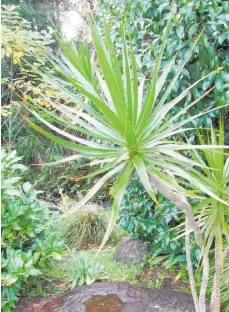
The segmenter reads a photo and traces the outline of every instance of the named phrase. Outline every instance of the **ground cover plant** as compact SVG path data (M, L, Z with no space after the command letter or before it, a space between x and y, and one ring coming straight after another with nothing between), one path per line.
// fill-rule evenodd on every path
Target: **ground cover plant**
M69 290L73 287L82 285L82 283L87 284L96 281L114 281L125 282L133 285L144 286L155 288L165 287L171 289L190 293L189 281L186 267L182 276L182 281L178 280L177 276L180 272L176 266L170 270L166 270L161 267L161 264L156 257L154 258L149 255L143 262L138 265L129 264L125 265L114 261L114 257L115 247L108 245L97 255L97 248L82 251L68 250L66 254L62 256L62 261L55 261L51 270L46 270L42 276L34 282L32 279L25 284L22 290L22 298L32 300L38 304L40 302L35 298L46 297L52 295L59 295ZM228 267L228 258L226 258L224 269L222 272L221 289L222 299L222 310L228 312L228 288L227 290L228 277L227 273ZM195 275L199 277L197 285L199 288L201 284L201 270L198 269ZM211 297L212 279L208 289L208 300ZM210 263L210 271L214 271L214 261ZM170 285L166 282L170 279Z
M124 193L134 171L136 171L147 192L156 201L156 191L173 201L177 207L184 209L186 220L186 255L190 280L196 311L206 311L205 297L207 281L204 277L201 287L200 294L196 294L193 270L190 255L190 231L194 232L197 243L203 250L204 269L208 261L208 257L204 244L204 238L196 221L190 205L185 196L190 197L208 196L227 206L227 202L214 192L214 188L206 182L210 179L199 172L207 166L197 159L192 159L182 151L194 150L222 149L222 145L197 145L183 142L178 137L179 133L184 133L193 129L192 122L199 117L206 114L206 111L179 121L179 117L184 114L200 100L212 91L212 87L176 113L172 115L173 108L190 93L191 89L206 78L218 73L220 69L202 77L184 90L175 98L168 102L166 101L186 63L190 58L200 36L196 40L181 61L177 64L174 56L163 69L160 65L173 16L171 13L167 26L161 39L161 45L155 61L149 87L145 81L145 77L139 82L136 61L130 39L127 44L125 26L121 27L123 45L122 50L123 54L122 65L116 55L107 24L103 23L104 37L97 29L92 19L91 30L97 58L92 60L88 54L81 51L87 51L87 47L73 43L61 42L63 50L62 60L52 55L49 60L64 79L60 80L57 76L37 70L44 80L52 84L76 104L75 108L59 104L47 98L52 108L66 116L67 120L49 112L39 114L33 110L29 109L38 120L44 123L45 128L40 127L27 118L27 122L34 128L55 142L78 153L62 160L62 163L79 158L91 159L90 165L102 164L101 168L84 178L90 178L105 173L77 206L82 207L98 190L104 183L113 177L117 175L110 193L113 198L113 205L110 216L110 221L101 248L107 240L115 223ZM58 124L69 127L70 120L72 129L87 135L90 139L76 135L72 132L63 130ZM167 87L164 86L172 65L176 63L176 70ZM69 87L77 89L88 101L83 101L72 92ZM212 306L212 311L218 311L219 296ZM46 118L50 116L55 118L52 123ZM228 229L224 228L223 236L228 234ZM217 108L213 108L208 111L213 113ZM226 165L226 178L229 171ZM58 133L61 137L57 136L52 132ZM50 128L51 132L45 129Z
M127 282L133 285L142 285L142 282L138 278L138 276L141 272L144 264L136 265L131 264L125 265L114 261L115 246L108 245L101 253L97 254L98 249L95 248L81 251L83 250L68 249L65 255L63 255L61 261L56 260L53 264L52 268L44 271L44 274L37 279L35 284L33 280L27 282L23 287L22 298L36 299L37 297L54 295L58 295L67 291L76 286L80 286L84 284L90 285L92 283L96 281L114 281Z

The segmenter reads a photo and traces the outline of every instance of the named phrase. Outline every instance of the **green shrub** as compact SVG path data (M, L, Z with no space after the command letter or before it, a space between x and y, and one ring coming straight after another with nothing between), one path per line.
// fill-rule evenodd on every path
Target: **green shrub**
M22 184L21 179L21 172L27 168L18 163L22 158L16 156L16 151L7 153L2 149L2 229L2 284L3 288L2 293L2 311L7 312L14 307L20 293L20 289L30 276L36 276L42 274L42 270L46 268L49 264L49 259L52 257L60 260L60 255L63 251L61 243L57 241L56 235L54 227L50 225L53 215L48 209L41 208L37 196L38 192L34 190L29 182Z
M158 262L159 259L164 259L163 264L167 269L177 264L182 265L186 263L185 246L185 237L174 240L179 234L180 228L175 227L182 223L181 214L181 209L177 208L174 204L161 195L158 196L158 203L156 204L150 197L144 189L136 175L133 179L126 192L122 204L122 209L120 212L118 221L121 227L129 233L132 234L134 238L143 240L148 242L153 254L152 262ZM199 250L193 240L191 249L193 265L197 267L200 254ZM168 256L161 258L157 258L157 256Z
M68 246L76 248L83 248L91 246L98 246L100 245L105 234L108 223L108 220L106 212L103 208L99 208L95 205L87 204L83 209L78 209L70 215L65 217L61 224L61 236L64 240Z

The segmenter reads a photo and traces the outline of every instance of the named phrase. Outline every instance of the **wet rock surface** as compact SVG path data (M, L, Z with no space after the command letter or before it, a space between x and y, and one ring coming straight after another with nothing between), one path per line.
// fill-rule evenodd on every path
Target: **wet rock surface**
M131 237L126 237L121 240L121 241L118 246L115 253L114 258L116 261L125 264L138 264L143 261L144 256L148 253L148 250L147 243L143 241L139 240L135 240Z
M20 312L194 312L194 308L192 296L188 294L176 291L133 286L127 283L98 282L91 285L79 287L75 288L69 292L59 297L53 297L40 300L40 305L38 301L34 302L27 302L27 306L21 307L17 307L15 311Z
M85 303L90 299L96 296L116 295L125 304L121 310L114 310L107 308L106 312L120 311L123 312L185 312L195 312L191 295L179 292L160 289L156 289L141 287L137 287L124 283L118 283L102 282L100 283L95 283L89 286L84 286L73 289L65 298L62 305L52 311L58 312L94 312L94 310L87 310ZM103 310L95 310L95 312L103 312Z
M113 312L122 312L123 310L124 304L123 302L117 295L113 294L108 294L110 295L100 296L96 296L89 299L84 303L86 307L86 311L89 312L108 312L106 311Z

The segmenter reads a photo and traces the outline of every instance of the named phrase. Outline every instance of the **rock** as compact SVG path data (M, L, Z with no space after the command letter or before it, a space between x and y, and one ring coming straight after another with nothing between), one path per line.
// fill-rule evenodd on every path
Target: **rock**
M190 294L170 290L150 288L133 286L127 283L107 282L97 282L90 285L76 287L70 291L58 297L52 297L34 300L18 306L12 311L17 312L99 312L105 311L108 312L179 312L194 312L195 310L192 298ZM103 308L98 310L99 307Z
M118 246L115 253L114 259L118 262L122 263L123 264L138 264L143 261L144 256L148 253L148 250L147 243L141 240L135 240L131 237L126 237L121 240L121 241Z
M111 301L111 305L106 307L105 312L120 311L120 307L124 304L120 312L195 312L192 297L190 294L167 290L133 286L126 283L104 282L98 283L98 282L88 286L77 287L68 293L64 295L63 299L59 306L49 310L55 312L94 312L95 304L90 309L87 303L96 299L97 298L105 299L110 297L115 298L116 302L118 299L118 305L113 303L113 299Z

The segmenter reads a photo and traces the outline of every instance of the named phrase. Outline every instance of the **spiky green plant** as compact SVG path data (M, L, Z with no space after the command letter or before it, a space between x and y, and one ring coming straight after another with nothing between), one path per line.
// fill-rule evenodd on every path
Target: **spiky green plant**
M67 118L48 112L42 116L35 111L31 111L51 132L40 127L28 120L29 124L44 135L62 146L76 151L77 155L66 158L62 162L83 157L92 160L91 165L102 164L101 168L83 178L90 178L100 175L98 180L88 193L79 203L77 208L82 207L99 189L108 179L115 178L111 193L113 197L113 205L110 214L110 220L101 247L105 244L115 223L124 193L134 171L136 171L144 187L151 197L156 200L156 190L171 200L185 211L187 223L187 234L193 229L198 244L202 247L202 238L201 233L195 221L191 208L185 196L197 196L189 187L191 183L200 191L220 202L226 204L222 199L205 185L200 178L200 174L197 167L206 166L201 163L193 160L181 153L186 150L203 149L213 148L206 145L194 145L178 141L177 136L192 129L188 125L206 112L202 112L192 117L187 116L185 120L179 121L179 117L206 95L211 89L177 113L172 115L173 108L185 98L196 84L208 76L203 77L185 90L177 97L171 101L167 101L170 94L185 65L190 58L200 36L193 44L181 63L177 64L176 72L166 88L166 82L171 69L175 61L175 57L162 69L161 62L173 14L171 14L168 23L161 40L161 46L156 57L149 87L144 78L139 82L136 60L130 39L127 44L127 37L124 26L122 28L123 50L123 59L122 64L116 55L115 48L110 36L107 24L104 22L104 35L99 32L94 22L91 20L91 31L96 54L96 58L91 59L74 43L61 43L64 49L60 59L54 56L49 57L62 79L50 73L40 73L45 81L52 83L58 89L75 103L77 107L69 107L57 104L49 99L51 106ZM191 286L193 291L193 274L189 248L189 234L186 235L187 255ZM200 309L197 294L193 292L196 311L205 312L205 301ZM85 100L80 100L76 94L75 89L84 96ZM57 121L50 123L47 119L51 115ZM77 131L82 135L75 135L71 129ZM63 126L56 126L57 122Z
M215 276L212 294L212 311L218 311L220 308L220 276L223 266L224 254L228 247L225 247L224 239L229 247L229 226L228 222L229 218L229 206L214 198L209 197L202 200L197 206L193 207L193 211L198 219L199 226L204 234L203 237L203 257L207 256L213 243L215 246ZM193 158L197 161L206 166L201 168L206 176L202 178L202 182L206 185L208 189L214 191L225 203L229 203L229 158L224 148L216 149L213 148L209 150L205 150L201 153L197 151L192 151ZM219 131L215 131L212 127L208 139L208 144L214 146L218 145L224 146L224 127L223 120L221 117L220 122ZM198 136L201 144L205 144L205 141L199 132ZM206 269L206 279L208 279L209 272ZM217 306L216 310L214 310L216 305Z

